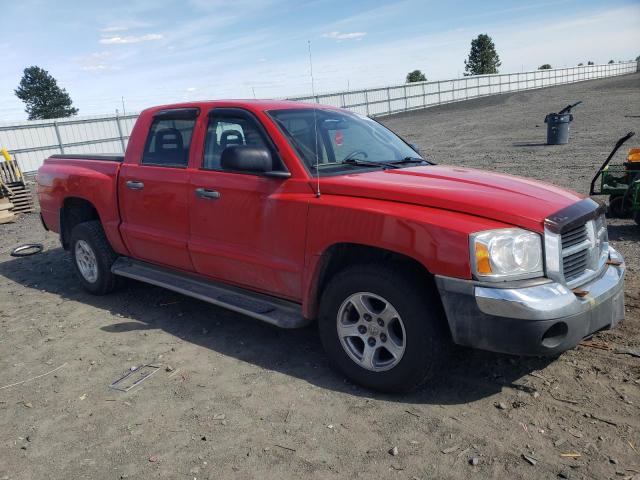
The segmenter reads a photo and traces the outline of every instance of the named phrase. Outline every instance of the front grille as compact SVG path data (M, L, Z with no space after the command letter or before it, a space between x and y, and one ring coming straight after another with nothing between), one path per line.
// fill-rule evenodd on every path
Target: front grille
M602 273L606 268L606 263L609 256L609 249L606 222L599 206L590 199L585 199L561 210L545 219L545 231L544 235L545 253L545 272L547 277L570 288L574 288L584 285Z
M584 224L566 232L561 235L562 252L562 269L565 280L569 282L583 275L588 267L590 258L590 251L593 245L589 240L587 225Z
M562 236L562 246L563 250L583 242L588 239L586 224L585 224L566 232Z
M583 274L586 269L588 265L588 261L589 257L587 249L576 253L572 254L568 256L563 259L563 270L565 278L568 281L578 277Z

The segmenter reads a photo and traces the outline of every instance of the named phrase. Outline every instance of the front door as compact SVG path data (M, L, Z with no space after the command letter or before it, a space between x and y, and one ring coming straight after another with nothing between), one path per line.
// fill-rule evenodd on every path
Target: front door
M188 250L189 221L188 200L190 194L188 164L191 141L199 109L178 109L162 111L155 115L151 125L142 158L136 163L122 164L118 186L122 219L121 232L128 248L134 257L157 264L169 266L189 271L193 269Z
M225 171L220 161L223 150L236 144L268 148L274 160L274 170L286 170L264 128L252 114L242 109L221 108L213 110L209 117L203 160L200 169L192 172L189 202L191 236L189 240L189 248L195 269L201 274L229 283L295 300L300 300L304 253L305 231L308 196L295 194L297 189L307 192L309 187L285 178L273 178L254 173Z

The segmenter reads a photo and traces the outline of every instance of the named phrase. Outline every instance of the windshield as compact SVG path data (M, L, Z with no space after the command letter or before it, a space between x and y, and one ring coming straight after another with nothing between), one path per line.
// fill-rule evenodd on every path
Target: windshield
M275 110L267 112L278 125L300 157L306 164L308 170L314 174L334 174L352 170L357 167L372 168L388 168L390 163L406 161L410 159L422 160L419 154L395 134L374 120L348 112L310 108L302 109Z

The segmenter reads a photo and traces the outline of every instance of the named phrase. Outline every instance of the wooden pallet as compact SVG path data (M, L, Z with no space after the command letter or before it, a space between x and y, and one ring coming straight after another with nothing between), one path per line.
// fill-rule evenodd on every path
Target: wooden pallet
M12 210L14 206L9 200L8 198L0 198L0 224L12 222L15 220L15 215Z
M24 177L18 163L13 159L3 150L3 156L8 160L0 161L0 183L4 185L5 195L8 191L8 197L13 205L13 213L28 213L35 212L34 200L31 191L25 182Z
M35 212L35 208L32 193L28 186L23 182L14 182L12 183L7 183L6 185L9 191L9 199L14 206L13 208L13 212L18 213L30 213Z
M19 182L24 182L22 174L18 164L15 160L9 161L0 160L0 179L3 183L7 184Z

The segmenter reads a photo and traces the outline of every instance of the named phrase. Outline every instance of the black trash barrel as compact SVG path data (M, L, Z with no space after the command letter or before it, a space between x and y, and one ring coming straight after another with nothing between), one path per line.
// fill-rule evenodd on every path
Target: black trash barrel
M551 113L546 116L544 121L547 125L547 145L556 145L567 144L569 139L569 130L570 124L573 120L573 115L568 113Z

